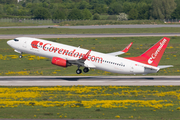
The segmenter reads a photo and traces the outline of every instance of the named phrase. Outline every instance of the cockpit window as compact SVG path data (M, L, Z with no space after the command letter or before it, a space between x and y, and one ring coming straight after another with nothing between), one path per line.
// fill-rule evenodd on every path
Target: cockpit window
M14 39L14 41L20 41L18 39Z

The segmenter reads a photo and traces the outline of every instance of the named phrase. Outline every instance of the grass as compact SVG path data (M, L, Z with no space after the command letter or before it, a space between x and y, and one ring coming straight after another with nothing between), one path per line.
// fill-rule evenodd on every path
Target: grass
M65 26L69 25L69 26L84 25L115 25L119 24L117 25L122 24L164 24L164 22L159 20L131 20L125 21L109 20L81 20L77 21L65 21L58 24L61 26Z
M173 120L178 120L180 116L179 111L179 107L180 105L179 100L179 96L180 86L123 86L125 87L117 86L57 86L55 87L0 87L1 89L0 96L1 94L0 103L0 118L17 119L30 119L34 118L39 119L55 119L59 118L70 119L116 119L120 117L120 119L132 119L155 120L164 119ZM58 102L65 102L70 104L58 104ZM120 103L112 102L114 101L119 101ZM22 104L27 101L28 104ZM51 104L52 102L56 102L56 104ZM88 106L85 102L89 102ZM103 101L103 103L97 103L99 102ZM156 103L155 101L162 101ZM44 103L38 105L37 103ZM151 100L153 102L147 102ZM17 103L12 102L16 101Z
M12 19L1 19L0 21L0 25L1 27L10 26L30 26L47 25L57 25L64 26L71 25L69 26L84 25L107 25L124 24L164 24L164 22L159 20L131 20L125 21L109 20L79 20L65 21L58 23L53 23L52 20L37 20L21 19L21 21L17 21L17 20L13 22ZM107 19L108 16L107 15L103 16L102 14L101 18L103 19Z
M2 27L15 26L37 26L42 24L34 23L21 23L7 22L0 22L0 26ZM53 25L51 24L43 24L46 25Z
M179 33L180 29L180 28L176 27L172 27L168 28L164 27L166 28L115 28L91 29L78 29L62 28L35 28L29 29L25 28L15 29L17 28L9 29L0 29L0 34L4 35L5 34L38 34L36 33L41 34L102 34L109 33L107 34L120 33Z
M77 66L75 66L64 68L52 65L50 59L41 59L40 60L38 56L27 55L20 59L18 57L18 53L15 53L13 49L6 44L7 40L0 40L0 75L54 75L58 75L63 76L70 75L77 75L75 72L77 68ZM120 56L123 57L131 57L140 55L159 40L163 37L126 37L124 38L66 38L46 39L53 41L74 46L81 46L81 48L89 49L100 52L107 53L118 51L124 49L130 42L134 42L131 48L128 53ZM180 46L179 41L180 37L170 37L171 39L167 48L159 64L162 65L174 65L174 67L160 70L158 73L154 74L147 74L150 75L180 75L180 66L179 62L180 58ZM91 69L88 73L82 73L81 75L114 75L122 75L120 74L116 74L104 71ZM7 55L16 55L17 57L17 58L14 58ZM25 74L21 73L25 70Z

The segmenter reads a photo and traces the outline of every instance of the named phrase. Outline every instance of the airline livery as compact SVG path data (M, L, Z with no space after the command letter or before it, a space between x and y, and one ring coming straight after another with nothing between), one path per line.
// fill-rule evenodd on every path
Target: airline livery
M163 68L172 67L172 65L158 65L163 54L170 40L170 38L164 37L144 53L142 55L135 57L127 57L123 58L118 56L128 51L132 44L131 42L126 48L121 51L110 53L102 53L84 49L79 47L75 47L67 45L49 41L35 38L25 37L21 37L17 38L13 39L15 40L10 40L6 43L9 45L17 52L21 54L19 58L22 58L22 53L34 54L34 55L46 57L51 59L51 63L58 66L65 67L71 66L73 65L77 65L78 69L76 71L77 74L83 73L80 67L84 67L83 72L87 73L88 72L90 68L95 69L97 69L107 71L115 73L128 74L142 74L155 73L159 71L159 70Z

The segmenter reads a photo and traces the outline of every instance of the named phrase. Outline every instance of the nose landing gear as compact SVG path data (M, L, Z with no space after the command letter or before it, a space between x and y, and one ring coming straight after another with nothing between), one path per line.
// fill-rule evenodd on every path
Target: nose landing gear
M20 55L19 58L22 58L24 56Z

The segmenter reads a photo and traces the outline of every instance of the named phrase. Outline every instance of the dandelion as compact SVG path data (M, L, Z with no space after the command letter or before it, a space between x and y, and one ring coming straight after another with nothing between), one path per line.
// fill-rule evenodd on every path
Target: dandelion
M91 49L95 49L95 47L91 47Z
M52 72L52 74L57 74L57 72Z
M166 48L171 49L174 47L171 46Z
M36 117L36 115L33 116Z
M27 59L31 61L35 59L32 58Z
M132 53L125 53L126 55L130 55Z
M118 115L114 117L119 118L121 117Z

